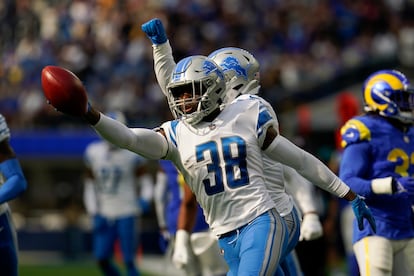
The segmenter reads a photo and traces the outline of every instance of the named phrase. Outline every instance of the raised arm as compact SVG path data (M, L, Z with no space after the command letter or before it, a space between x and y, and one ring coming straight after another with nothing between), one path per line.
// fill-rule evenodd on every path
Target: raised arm
M170 45L163 25L161 19L155 18L147 22L142 25L142 29L146 34L152 43L153 51L154 65L154 69L158 83L160 86L164 95L167 96L167 92L166 87L168 83L171 76L173 70L176 64L173 57L172 53L172 49Z

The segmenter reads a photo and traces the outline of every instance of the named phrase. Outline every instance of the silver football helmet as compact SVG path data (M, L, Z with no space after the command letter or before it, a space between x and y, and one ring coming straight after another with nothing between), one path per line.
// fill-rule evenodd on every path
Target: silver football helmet
M208 57L215 61L222 69L226 79L227 90L225 97L225 103L229 103L241 94L256 94L259 92L260 72L259 73L260 65L256 58L250 53L244 49L233 47L227 47L216 50L208 56Z
M218 109L223 102L223 98L225 93L225 81L223 72L215 62L205 56L197 55L185 58L177 63L167 87L168 94L167 97L170 108L175 118L183 120L192 125L199 123L202 119L211 114L214 110Z

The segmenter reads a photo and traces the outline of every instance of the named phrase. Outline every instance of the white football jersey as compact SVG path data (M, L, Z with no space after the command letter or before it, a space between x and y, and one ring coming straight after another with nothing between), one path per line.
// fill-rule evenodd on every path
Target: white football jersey
M186 181L194 193L203 210L207 221L214 234L219 235L238 228L248 223L261 214L270 209L275 207L275 203L269 195L264 179L262 151L260 145L267 127L276 124L265 107L257 99L247 99L228 106L211 122L204 122L197 124L197 129L179 120L167 122L162 125L170 144L170 149L165 159L171 159L183 174Z
M146 161L145 159L133 152L126 150L117 148L104 141L90 143L86 149L84 158L86 166L92 169L95 179L94 179L96 198L96 203L97 213L110 218L117 218L123 216L137 214L138 210L137 200L138 196L137 191L137 185L136 168Z
M292 199L290 195L286 193L285 181L284 177L283 170L284 165L271 159L264 154L263 155L263 168L265 181L269 191L271 197L276 204L276 208L280 215L283 217L289 214L292 210L294 205ZM254 99L258 100L261 104L265 106L269 113L275 121L274 126L275 130L279 131L279 126L277 116L274 111L270 104L262 98L255 95L246 94L240 96L235 99L232 103L248 99Z
M263 167L266 184L268 186L270 195L275 202L277 211L279 212L281 216L285 216L291 212L293 208L293 201L290 195L286 193L285 182L283 175L283 165L263 155ZM158 82L164 95L167 95L166 87L172 72L175 66L175 63L172 54L172 50L168 42L160 45L153 45L154 68ZM248 99L249 97L253 97L262 102L262 104L266 106L274 120L275 128L278 132L278 123L276 114L270 104L262 98L254 95L240 95L234 102L238 100Z

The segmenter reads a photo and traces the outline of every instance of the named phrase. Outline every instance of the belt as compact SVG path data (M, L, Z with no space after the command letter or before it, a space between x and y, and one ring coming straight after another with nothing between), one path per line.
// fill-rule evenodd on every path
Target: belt
M248 224L246 224L236 229L230 231L223 234L219 235L218 239L229 237L233 235L237 234L241 232L243 228L250 224L249 222Z
M235 229L237 230L233 230L220 235L219 234L219 239L229 237L235 234L237 234L237 231L239 231L239 229Z

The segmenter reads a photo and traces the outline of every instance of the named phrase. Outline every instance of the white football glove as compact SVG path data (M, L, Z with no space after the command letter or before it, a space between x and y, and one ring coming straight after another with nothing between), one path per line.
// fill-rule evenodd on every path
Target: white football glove
M8 127L5 119L3 115L0 114L0 142L1 142L6 139L10 137L10 131Z
M322 236L323 234L323 230L322 225L317 214L311 213L309 213L304 215L301 226L299 239L300 241L304 240L309 241L316 239Z
M179 269L183 269L189 262L192 255L192 252L190 240L190 236L188 232L182 229L180 229L176 232L174 248L173 252L172 261L175 267Z

